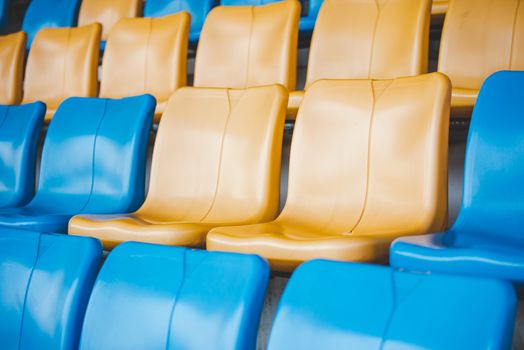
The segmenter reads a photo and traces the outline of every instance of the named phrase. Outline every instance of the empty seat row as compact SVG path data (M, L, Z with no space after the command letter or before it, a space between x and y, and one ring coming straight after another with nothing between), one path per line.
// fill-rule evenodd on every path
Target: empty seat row
M427 71L430 0L393 0L376 5L374 1L363 2L327 0L322 6L312 40L307 75L306 90L318 79L385 79L422 74ZM296 53L299 3L291 0L257 7L217 7L208 15L202 34L195 65L194 87L244 88L279 83L291 90L288 117L293 119L304 96L304 91L296 91ZM503 0L506 6L489 6L492 0L482 0L482 5L474 6L467 0L455 2L450 9L444 28L439 66L439 71L449 76L453 84L452 107L453 116L469 116L482 82L490 74L500 69L524 70L524 40L518 34L523 22L519 14L522 10L516 0ZM157 121L163 111L168 98L175 89L186 84L186 57L190 17L185 13L160 18L122 19L112 30L102 66L100 97L115 98L146 93L152 94L158 101ZM96 96L96 71L100 27L94 24L72 29L44 29L33 47L36 52L29 55L24 86L24 103L42 99L48 106L48 120L62 99L69 96ZM22 94L23 34L1 38L4 71L2 103L11 104L19 102ZM56 77L67 77L62 84L56 84Z
M201 88L181 88L171 97L159 127L154 149L148 194L144 202L145 149L155 101L148 95L118 100L72 98L63 103L50 125L44 145L38 189L35 197L25 207L0 209L0 226L98 237L107 250L127 240L258 254L267 258L274 270L291 271L301 262L315 258L329 258L348 261L383 262L387 260L390 243L399 237L439 232L445 229L447 213L447 141L450 92L449 80L439 73L387 81L359 80L318 81L307 91L296 122L291 149L289 183L286 203L278 218L281 143L287 98L286 89L277 85L240 90ZM434 258L428 257L426 266L440 265L440 257L450 253L449 266L460 265L466 270L482 265L493 266L492 273L519 283L524 282L523 267L519 253L522 243L516 235L521 213L513 198L519 194L507 186L521 176L518 114L521 108L523 72L502 72L488 79L475 112L468 149L463 210L451 232L427 248L430 255L434 245L448 246L459 251L436 249ZM407 261L403 267L422 259L416 249L397 241L392 261ZM488 127L500 110L512 127ZM4 183L16 183L10 179L25 169L13 166L13 173ZM7 111L25 108L33 114L30 106L8 107ZM478 230L478 216L487 220ZM3 156L13 160L12 151ZM484 274L490 269L476 269ZM13 192L21 189L12 184Z
M123 244L109 254L98 273L102 252L99 242L95 239L0 229L0 280L10 282L3 284L0 296L0 335L4 349L175 349L255 350L258 326L269 275L268 264L258 256L195 250L130 242ZM437 350L480 349L508 349L511 343L516 307L516 296L511 284L505 281L456 276L415 274L397 271L384 267L316 260L306 263L297 269L290 279L278 307L269 339L268 350L283 350L298 348L307 350L361 348L369 349L428 348Z

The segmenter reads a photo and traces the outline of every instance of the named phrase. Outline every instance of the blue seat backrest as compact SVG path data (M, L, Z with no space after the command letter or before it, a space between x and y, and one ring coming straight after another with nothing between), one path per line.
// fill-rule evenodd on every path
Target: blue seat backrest
M324 0L308 0L308 3L307 14L305 17L313 19L316 19L318 15L318 13Z
M5 27L7 23L7 18L8 4L8 0L0 0L0 33L4 31L3 30Z
M122 99L70 98L61 104L50 124L46 137L43 149L39 182L37 193L33 201L26 207L40 210L50 209L58 213L62 207L65 213L124 213L138 209L144 198L145 166L148 136L156 103L150 94Z
M267 263L258 256L227 253L219 253L165 246L136 243L124 243L111 252L98 276L87 310L79 349L194 349L235 350L254 349L258 325L269 274Z
M35 36L40 29L48 27L72 27L76 26L77 22L78 13L81 1L79 0L31 0L25 14L22 25L22 30L28 34L27 46L28 50Z
M2 283L0 295L0 336L2 349L76 349L79 338L85 310L101 259L102 249L99 241L91 238L41 234L37 232L0 229L0 279Z
M17 106L0 106L0 208L5 208L16 207L24 205L31 200L34 194L35 184L35 175L37 144L46 109L44 104L39 102Z
M297 269L289 281L279 304L269 341L268 350L299 349L303 350L324 349L445 349L449 350L470 349L510 349L515 317L516 297L513 287L508 282L453 276L416 274L396 271L387 267L361 264L316 260L304 264Z
M190 41L193 42L197 41L206 18L208 14L215 4L215 0L146 0L144 8L144 17L157 17L164 16L184 11L188 12L191 16L190 35Z
M466 154L462 208L457 221L451 231L451 236L458 232L475 235L479 238L496 238L503 241L524 244L524 236L522 232L524 224L524 72L497 72L486 80L481 90L475 106L470 126ZM460 233L454 238L460 240Z

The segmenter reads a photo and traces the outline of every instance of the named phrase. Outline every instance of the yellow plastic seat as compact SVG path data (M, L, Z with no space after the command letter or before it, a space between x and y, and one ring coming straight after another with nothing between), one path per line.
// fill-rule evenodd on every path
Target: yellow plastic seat
M446 14L449 4L449 0L433 0L432 4L432 8L431 12L433 16L442 16Z
M449 76L453 85L452 96L452 117L469 117L477 98L481 86L486 78L496 71L505 70L524 70L524 6L520 0L461 0L450 2L443 28L439 58L438 71Z
M314 30L310 50L305 89L307 90L315 81L322 79L392 79L405 76L415 76L427 72L431 0L325 0L320 10ZM304 95L303 91L291 92L288 110L288 117L294 119Z
M138 241L180 246L199 247L204 246L207 233L212 227L264 222L274 219L279 204L280 164L283 131L287 101L287 91L279 85L238 90L194 88L181 88L173 94L160 123L153 155L149 192L143 206L134 213L126 215L104 216L83 215L74 217L69 223L69 234L98 237L106 248L110 249L123 241Z
M21 100L22 96L23 67L24 63L26 42L27 38L26 34L22 32L19 32L11 35L0 36L0 104L7 105L19 104Z
M194 86L199 87L242 88L275 84L281 84L290 90L294 90L296 81L297 43L300 12L300 5L297 0L288 0L260 6L220 6L215 8L209 13L202 30L196 57L194 79Z
M106 40L113 26L122 18L136 18L139 14L140 8L142 1L140 0L113 0L109 1L105 0L83 0L80 10L78 19L78 23L80 26L94 23L100 23L102 26L102 43Z
M73 28L45 28L38 32L33 41L27 62L25 74L23 103L38 101L46 102L47 108L45 120L49 121L62 101L69 97L97 97L97 75L101 29L100 23Z
M296 121L290 158L288 197L282 213L272 222L255 225L214 228L207 236L207 249L258 254L268 259L274 270L289 271L305 260L320 258L366 262L381 262L387 259L390 242L400 236L437 231L445 227L447 215L447 159L450 87L449 79L439 72L426 75L390 80L322 80L315 83L307 90Z
M159 120L171 95L177 88L186 85L186 63L190 18L188 12L181 12L176 14L158 18L145 18L123 19L118 22L109 35L103 60L101 77L100 96L108 98L119 98L147 93L153 95L157 101L157 107L155 115L155 121Z

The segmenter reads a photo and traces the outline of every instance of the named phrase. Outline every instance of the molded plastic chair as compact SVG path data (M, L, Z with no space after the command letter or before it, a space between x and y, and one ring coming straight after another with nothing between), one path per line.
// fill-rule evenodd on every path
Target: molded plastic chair
M35 184L35 175L37 144L45 113L45 105L39 102L31 104L18 106L0 106L0 208L18 207L27 204L34 194Z
M7 18L8 4L8 0L0 0L0 31L1 33L4 29L7 23Z
M144 17L159 17L173 14L185 11L191 15L191 25L189 35L189 40L192 44L198 42L204 23L208 14L215 4L215 0L148 0L145 2L144 13Z
M148 136L155 105L153 97L146 95L118 100L83 98L70 98L61 105L49 127L43 149L38 190L33 200L25 207L0 210L0 226L8 226L44 232L66 233L68 221L73 215L84 212L95 213L123 213L135 210L142 204L144 194L145 162Z
M103 58L100 97L119 98L147 93L153 95L157 101L155 120L159 120L171 95L177 88L186 85L186 68L188 37L190 17L186 12L159 18L148 18L122 19L113 29L108 39L106 51Z
M391 250L391 263L395 266L418 271L431 271L501 278L524 284L524 236L522 232L524 225L524 187L521 182L524 177L524 145L523 141L524 129L524 72L501 72L493 75L486 81L480 93L471 122L466 154L462 207L456 222L450 230L440 234L400 239L393 244Z
M390 243L396 238L404 235L430 232L445 228L447 213L447 160L450 81L442 74L435 73L424 76L381 81L365 80L319 80L308 89L297 119L291 148L287 202L280 216L272 222L256 225L215 228L207 236L207 249L258 254L267 258L275 270L290 271L302 262L314 258L327 258L340 260L381 262L387 259Z
M56 235L50 235L34 232L2 228L0 232L0 280L2 280L2 293L0 293L0 337L3 349L46 349L69 350L77 349L86 307L95 280L102 254L100 243L94 239Z
M261 257L226 253L216 253L172 247L126 242L110 253L97 279L87 310L79 349L129 349L133 348L152 349L189 349L244 350L255 349L257 330L269 274L267 263Z
M300 14L300 4L295 0L290 0L261 6L220 6L213 9L208 16L203 28L196 56L194 79L194 87L244 88L276 84L281 84L290 89L295 89L296 73L298 26Z
M316 260L304 264L298 268L290 279L280 301L269 340L268 350L300 349L305 350L328 349L336 350L355 349L422 349L445 350L481 349L510 349L517 303L515 292L510 283L497 280L441 275L414 274L396 271L387 267L369 265Z
M415 76L427 73L431 0L390 0L386 1L366 0L325 0L320 10L311 42L305 89L307 90L315 81L322 79L391 79L407 76ZM295 91L290 94L288 117L294 118L304 95L304 91Z
M26 37L25 33L21 32L4 36L0 36L0 104L19 104L22 98L22 92L23 70L25 57Z
M29 49L33 40L39 31L44 28L57 27L74 27L77 23L77 18L81 0L31 0L25 14L22 25L22 31L28 34L27 49Z
M446 14L449 4L449 0L433 0L432 3L432 15L439 15L441 16Z
M206 234L212 227L263 222L274 219L279 205L280 165L287 93L282 86L274 85L244 90L181 88L174 93L160 122L153 155L149 191L143 206L136 212L126 215L82 215L74 217L69 224L69 234L94 236L100 239L107 250L124 241L137 241L173 245L200 247L205 244Z
M133 18L138 17L142 2L141 0L113 0L109 1L105 0L83 0L80 10L78 22L79 26L94 23L100 23L102 26L102 33L100 47L101 51L105 50L106 41L109 34L114 25L121 19L126 18Z
M76 28L50 28L41 30L35 37L27 62L25 74L23 103L41 101L47 104L46 121L51 119L59 106L67 97L97 97L99 47L101 28L99 24L90 25Z
M475 102L482 84L486 78L497 71L504 70L524 70L524 7L519 0L462 0L450 2L443 29L439 57L438 71L449 76L453 85L452 96L452 116L457 117L470 117Z

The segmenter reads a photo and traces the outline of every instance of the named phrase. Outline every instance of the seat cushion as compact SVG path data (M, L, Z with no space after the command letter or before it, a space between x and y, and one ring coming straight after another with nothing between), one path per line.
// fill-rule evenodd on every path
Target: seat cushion
M170 223L157 223L149 221L145 218L132 214L130 215L79 215L74 217L69 223L68 231L74 235L85 236L94 236L101 240L105 249L112 249L117 245L125 241L133 241L182 246L191 247L204 247L207 232L212 228L221 225L206 223L176 222Z
M97 279L86 313L79 349L91 350L120 349L198 349L235 350L254 349L259 321L269 274L266 262L261 257L226 253L217 253L173 247L129 242L121 245L110 253Z
M27 207L13 208L8 208L0 210L0 226L5 227L53 233L62 233L67 232L67 224L72 215L72 214L57 212L50 210L46 210L43 208L35 208L28 206Z
M217 228L211 230L207 237L207 246L208 250L229 251L263 255L270 262L272 269L280 271L291 271L302 262L315 258L326 258L347 261L386 261L389 247L393 238L349 234L341 232L339 234L323 232L319 230L278 222L244 226Z
M441 349L452 350L475 349L510 349L517 301L512 285L504 281L459 276L415 274L380 266L316 260L304 264L296 270L287 285L279 305L269 340L268 350L300 349L305 350L328 349L332 350L353 349Z
M96 239L43 234L41 233L1 228L0 233L0 280L2 281L0 297L0 335L2 349L76 349L77 347L85 311L102 255L102 248Z
M512 246L503 247L493 242L484 242L472 241L470 245L462 243L458 246L448 243L446 234L427 235L406 237L395 240L391 247L390 258L391 266L416 271L426 272L430 271L475 276L492 277L510 280L519 284L524 284L524 247Z

